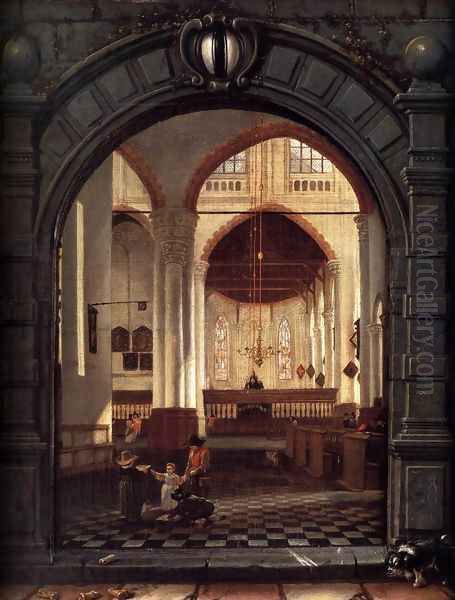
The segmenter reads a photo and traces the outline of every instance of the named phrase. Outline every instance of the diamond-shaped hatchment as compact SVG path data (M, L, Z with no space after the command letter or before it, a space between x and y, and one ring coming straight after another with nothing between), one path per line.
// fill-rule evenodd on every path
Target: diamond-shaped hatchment
M307 373L310 378L314 377L315 373L315 370L312 364L311 363L307 369Z
M323 373L319 373L319 374L315 380L318 386L323 387L325 382L325 377Z
M348 377L353 378L355 377L358 372L358 368L354 362L350 361L346 366L343 371Z
M297 368L296 371L297 374L300 379L302 379L305 373L305 369L301 363Z

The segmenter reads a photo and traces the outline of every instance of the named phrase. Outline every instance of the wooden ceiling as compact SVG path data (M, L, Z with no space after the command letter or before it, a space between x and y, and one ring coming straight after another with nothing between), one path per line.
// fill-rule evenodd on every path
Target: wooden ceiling
M287 299L313 288L319 270L328 259L314 239L287 217L277 214L263 214L262 219L263 242L262 303L272 303ZM234 300L241 302L252 302L250 295L251 270L250 261L250 236L252 219L248 219L229 232L214 248L209 258L209 267L207 277L207 288L217 291Z

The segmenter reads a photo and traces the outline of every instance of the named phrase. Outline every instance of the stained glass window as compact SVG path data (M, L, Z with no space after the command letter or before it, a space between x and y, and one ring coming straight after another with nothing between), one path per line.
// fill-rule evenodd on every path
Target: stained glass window
M221 381L226 381L228 378L228 327L226 319L222 316L218 316L215 327L215 379Z
M278 371L279 379L284 380L292 379L291 349L291 335L289 321L284 318L280 323L278 333Z
M234 155L222 163L215 169L214 173L219 174L245 173L246 173L246 151L242 151Z
M298 140L292 139L290 141L290 173L326 173L332 171L332 163L318 152L312 148Z

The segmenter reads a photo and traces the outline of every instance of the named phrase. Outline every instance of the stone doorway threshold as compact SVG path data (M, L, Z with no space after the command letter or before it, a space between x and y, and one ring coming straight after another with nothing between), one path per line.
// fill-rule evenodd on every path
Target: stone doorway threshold
M190 581L210 582L217 581L275 582L282 581L322 581L375 580L384 578L384 561L386 548L382 546L368 547L353 546L334 548L286 548L255 550L249 549L171 550L153 549L149 551L123 551L116 553L116 561L104 566L98 564L98 560L107 553L91 551L77 554L63 551L57 553L53 565L22 566L17 564L8 566L7 574L3 569L3 579L14 582L41 584L59 583L72 584L135 581L157 581L161 582Z

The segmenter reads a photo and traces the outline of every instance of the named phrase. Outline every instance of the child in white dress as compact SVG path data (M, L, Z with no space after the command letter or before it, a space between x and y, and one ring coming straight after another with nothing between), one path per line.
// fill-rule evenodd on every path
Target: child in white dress
M172 494L181 483L181 477L175 473L176 467L174 463L166 463L166 472L162 474L151 469L150 472L157 480L164 482L161 489L161 508L166 511L171 511L177 506L177 502L172 499Z

